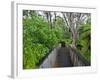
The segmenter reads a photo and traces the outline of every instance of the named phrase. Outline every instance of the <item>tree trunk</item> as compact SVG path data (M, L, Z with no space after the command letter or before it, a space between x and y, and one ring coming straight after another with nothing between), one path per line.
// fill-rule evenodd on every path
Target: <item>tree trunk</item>
M49 13L49 20L50 28L52 28L52 18L51 20L52 16L50 12Z

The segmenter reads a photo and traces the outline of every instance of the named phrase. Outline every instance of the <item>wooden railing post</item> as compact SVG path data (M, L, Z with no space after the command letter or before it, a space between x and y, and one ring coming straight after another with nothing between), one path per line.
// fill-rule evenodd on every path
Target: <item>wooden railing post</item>
M69 49L71 60L73 64L73 66L90 66L90 62L89 62L77 51L73 48L69 46Z

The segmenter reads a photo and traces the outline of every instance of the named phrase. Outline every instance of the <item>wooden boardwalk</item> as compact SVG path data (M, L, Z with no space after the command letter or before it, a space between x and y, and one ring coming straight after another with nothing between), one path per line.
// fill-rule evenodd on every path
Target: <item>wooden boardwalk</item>
M69 51L68 47L62 47L58 49L56 57L55 66L56 67L72 67L73 66L71 60Z
M67 46L61 47L63 46L59 46L55 48L46 58L39 67L40 68L53 68L62 67L66 67L81 66L90 66L91 65L90 62L89 62L82 57L80 53L75 50L75 49L68 46L67 48Z

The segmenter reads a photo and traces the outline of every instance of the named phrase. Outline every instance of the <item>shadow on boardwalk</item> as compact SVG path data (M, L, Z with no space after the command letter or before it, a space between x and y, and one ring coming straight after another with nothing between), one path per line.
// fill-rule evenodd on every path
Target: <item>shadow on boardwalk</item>
M55 66L56 67L72 67L73 66L71 60L69 51L68 47L62 47L58 49L56 57Z

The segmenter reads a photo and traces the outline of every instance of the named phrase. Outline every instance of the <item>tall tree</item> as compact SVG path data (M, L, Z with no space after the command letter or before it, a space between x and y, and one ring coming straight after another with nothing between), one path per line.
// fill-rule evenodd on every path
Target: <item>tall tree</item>
M81 24L85 22L87 19L87 17L90 15L87 13L79 13L69 12L65 13L67 12L62 12L63 16L64 19L66 23L68 28L71 32L72 38L72 46L76 48L76 42L79 36L79 31L78 31Z
M56 17L56 12L54 12L55 19L54 20L54 28L56 25L56 19L57 15Z
M48 22L50 28L52 28L52 16L50 11L44 11L44 13Z

